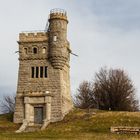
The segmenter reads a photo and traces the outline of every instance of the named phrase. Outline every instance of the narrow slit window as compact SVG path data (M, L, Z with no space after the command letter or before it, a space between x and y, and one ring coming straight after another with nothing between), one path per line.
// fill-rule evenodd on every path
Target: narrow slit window
M40 70L40 78L43 78L43 67L41 65Z
M27 54L27 48L24 48L24 54Z
M36 78L38 78L39 74L39 67L36 67Z
M46 53L46 49L45 46L42 50L42 53L45 54Z
M57 35L53 36L53 41L57 41L57 36L55 36Z
M34 78L34 72L35 74L34 70L34 67L31 67L31 77Z
M47 78L47 66L45 66L45 78Z

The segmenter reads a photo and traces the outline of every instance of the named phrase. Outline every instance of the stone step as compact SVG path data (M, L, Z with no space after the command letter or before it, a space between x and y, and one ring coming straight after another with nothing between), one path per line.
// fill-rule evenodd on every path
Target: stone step
M31 132L40 131L41 130L41 126L43 125L36 125L34 126L28 126L25 130L24 132Z

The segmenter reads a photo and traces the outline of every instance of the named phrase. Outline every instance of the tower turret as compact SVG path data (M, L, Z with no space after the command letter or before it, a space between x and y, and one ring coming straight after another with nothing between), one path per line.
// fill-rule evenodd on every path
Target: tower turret
M70 48L69 50L69 43L67 39L67 25L68 23L66 11L59 9L54 9L50 11L49 26L49 43L50 49L49 54L49 58L51 62L53 67L56 69L63 69L64 65L66 65L68 64Z

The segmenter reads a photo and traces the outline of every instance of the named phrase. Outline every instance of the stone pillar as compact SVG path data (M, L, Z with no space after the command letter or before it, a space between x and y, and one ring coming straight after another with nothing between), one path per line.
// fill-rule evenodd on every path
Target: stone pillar
M41 130L44 130L50 122L51 118L51 96L45 96L45 106L46 110L45 108L46 112L44 122L41 128Z
M46 121L50 121L51 119L51 97L50 96L46 96L45 98L46 108L46 112L45 117L46 115L45 119Z
M30 111L30 104L26 103L25 106L25 119L29 121L30 119L30 113L29 115Z
M30 110L29 97L24 97L25 109L25 120L30 121Z

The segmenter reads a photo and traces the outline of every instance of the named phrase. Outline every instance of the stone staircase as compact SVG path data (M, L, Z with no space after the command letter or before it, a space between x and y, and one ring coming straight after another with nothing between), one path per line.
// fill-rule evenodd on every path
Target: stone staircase
M16 131L15 130L16 133L27 132L33 132L43 130L49 125L50 121L47 121L47 120L43 122L45 123L41 124L35 124L31 126L30 125L28 121L27 120L23 120L23 123L20 128Z
M31 132L40 131L42 126L43 125L38 124L33 126L29 126L23 131L26 132Z

